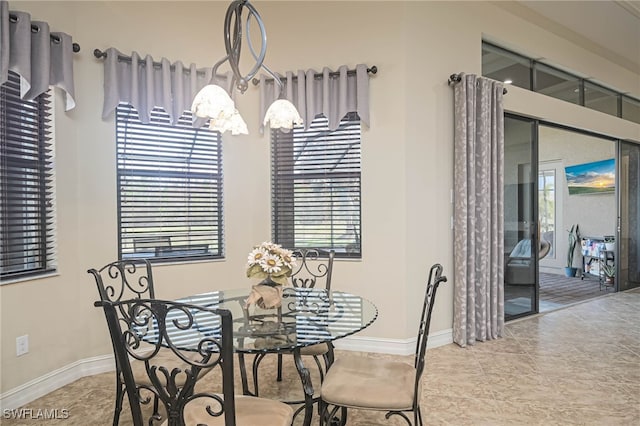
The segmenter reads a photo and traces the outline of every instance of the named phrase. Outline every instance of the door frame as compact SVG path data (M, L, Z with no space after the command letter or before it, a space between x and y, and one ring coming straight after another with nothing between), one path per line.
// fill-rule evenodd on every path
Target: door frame
M505 119L511 119L526 123L530 125L530 151L529 156L530 164L526 167L521 167L527 164L518 164L518 186L523 189L518 189L518 204L520 209L525 203L530 205L531 210L530 221L528 228L520 237L527 237L530 239L531 247L538 247L538 169L538 120L512 113L505 113ZM534 262L533 269L533 284L517 284L520 286L526 286L532 289L531 300L531 309L521 313L510 315L505 312L505 321L509 321L539 313L539 250L531 250L531 261ZM523 188L523 184L519 184L522 174L527 172L529 173L530 189ZM528 194L530 199L526 201L521 198L521 194Z

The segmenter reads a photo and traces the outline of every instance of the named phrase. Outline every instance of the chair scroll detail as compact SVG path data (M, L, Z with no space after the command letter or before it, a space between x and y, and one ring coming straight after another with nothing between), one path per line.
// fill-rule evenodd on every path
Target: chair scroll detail
M316 288L318 283L324 281L324 287L327 291L331 291L331 284L333 265L335 254L335 250L307 249L294 249L293 254L296 259L297 266L292 270L291 280L294 287L312 288Z
M429 329L437 289L441 283L447 281L447 277L442 275L443 267L439 264L434 264L430 270L418 330L416 347L413 365L404 362L354 356L337 359L330 368L323 383L321 391L322 399L320 420L322 424L336 424L345 425L347 420L347 408L367 410L386 411L385 419L389 419L392 416L400 416L410 425L423 425L420 407L421 379L425 366L425 359ZM407 413L413 413L413 423ZM336 417L339 410L340 418Z
M126 260L113 262L106 265L98 270L92 268L86 271L94 276L101 300L116 301L132 298L155 298L151 263L145 259L138 260Z

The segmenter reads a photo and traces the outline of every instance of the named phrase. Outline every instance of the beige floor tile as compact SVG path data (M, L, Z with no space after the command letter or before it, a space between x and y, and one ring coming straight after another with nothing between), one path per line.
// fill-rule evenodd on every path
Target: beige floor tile
M524 425L582 425L595 426L640 425L640 291L612 294L556 311L508 323L503 338L462 348L454 344L431 349L427 353L425 374L423 378L421 406L425 423L429 425L481 426ZM57 425L111 425L116 382L112 372L81 379L28 404L24 408L38 409L67 408L70 418L61 420L2 419L2 426ZM302 394L299 377L292 363L286 361L283 382L275 382L275 356L265 358L259 372L261 395L276 398L290 397ZM387 422L382 412L350 410L348 426L406 425L402 419L393 417ZM414 357L340 351L336 351L336 357L375 357L412 363ZM197 385L205 389L216 389L217 375L209 374ZM133 425L126 399L119 424L125 426ZM240 394L240 379L236 373L236 390ZM316 371L311 368L315 384L319 381ZM293 425L302 424L299 417Z

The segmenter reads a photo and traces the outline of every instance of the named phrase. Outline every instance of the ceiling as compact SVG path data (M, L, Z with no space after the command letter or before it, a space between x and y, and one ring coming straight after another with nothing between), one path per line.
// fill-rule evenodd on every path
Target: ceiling
M526 1L522 0L515 2L496 2L496 4L576 44L636 73L640 74L640 0L598 1Z

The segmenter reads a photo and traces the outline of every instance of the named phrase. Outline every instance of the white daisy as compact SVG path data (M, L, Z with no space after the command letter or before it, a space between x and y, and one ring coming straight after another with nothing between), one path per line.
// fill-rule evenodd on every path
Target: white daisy
M271 274L280 272L283 265L282 261L277 255L267 254L260 260L260 264L264 271Z
M277 252L281 247L280 245L272 242L263 242L261 245L263 248L271 252Z
M268 255L268 251L261 247L258 247L249 253L248 258L248 266L252 266L261 262L264 257Z
M286 249L282 248L284 249L281 249L279 254L285 266L291 268L291 267L296 265L296 260L291 250Z

